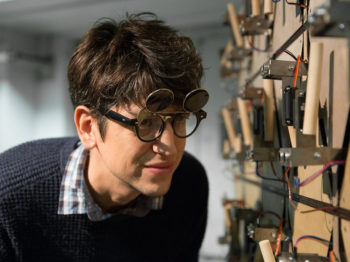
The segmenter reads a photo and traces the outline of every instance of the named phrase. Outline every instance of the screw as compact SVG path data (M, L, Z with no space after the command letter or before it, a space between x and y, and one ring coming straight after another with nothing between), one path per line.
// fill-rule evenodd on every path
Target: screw
M273 238L276 238L276 233L274 232L272 232L271 235Z
M288 67L289 72L290 71L294 71L295 67L294 65L290 64Z
M314 154L314 158L319 158L317 159L321 158L321 154L319 152L315 152Z
M308 21L311 25L312 24L315 23L316 19L314 16L309 16Z
M304 92L299 92L299 96L304 96Z
M342 23L338 24L338 26L339 30L343 31L346 27L345 24Z
M260 27L261 26L261 22L256 22L256 26Z

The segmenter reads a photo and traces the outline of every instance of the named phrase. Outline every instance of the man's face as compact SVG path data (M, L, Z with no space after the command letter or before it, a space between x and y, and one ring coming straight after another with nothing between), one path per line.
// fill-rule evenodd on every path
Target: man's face
M113 200L113 195L128 194L136 194L140 193L150 196L160 196L165 194L169 189L173 174L181 159L185 148L185 139L175 136L169 120L167 121L165 129L161 137L152 142L141 142L134 131L131 127L108 120L104 140L99 136L97 140L96 149L91 154L92 165L95 166L94 172L98 172L98 177L105 180L104 187L110 187L106 191L110 194ZM135 105L131 105L126 108L114 108L115 111L131 119L136 118L137 114L141 109Z

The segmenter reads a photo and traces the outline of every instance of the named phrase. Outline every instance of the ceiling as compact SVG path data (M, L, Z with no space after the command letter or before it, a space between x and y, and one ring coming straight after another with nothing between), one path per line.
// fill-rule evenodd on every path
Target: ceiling
M57 34L72 37L79 37L91 27L95 21L102 17L106 17L113 18L117 20L123 18L126 13L134 13L148 11L156 13L160 19L164 20L169 24L180 29L190 27L206 26L212 24L222 24L226 10L227 0L13 0L6 2L0 2L0 27L24 31L32 33L42 33ZM235 4L240 3L244 1L234 0Z

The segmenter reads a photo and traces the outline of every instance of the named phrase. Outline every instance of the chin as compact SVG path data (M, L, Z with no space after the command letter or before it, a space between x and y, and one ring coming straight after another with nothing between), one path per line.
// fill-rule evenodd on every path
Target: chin
M152 197L156 197L163 196L169 191L170 187L170 183L166 185L158 185L155 187L146 188L143 193L145 195Z

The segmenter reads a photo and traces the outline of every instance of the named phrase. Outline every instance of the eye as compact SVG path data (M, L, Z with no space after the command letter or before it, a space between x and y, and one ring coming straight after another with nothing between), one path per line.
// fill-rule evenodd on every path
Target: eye
M142 128L146 128L152 126L153 123L153 119L151 118L147 118L142 120L139 122L139 127Z

